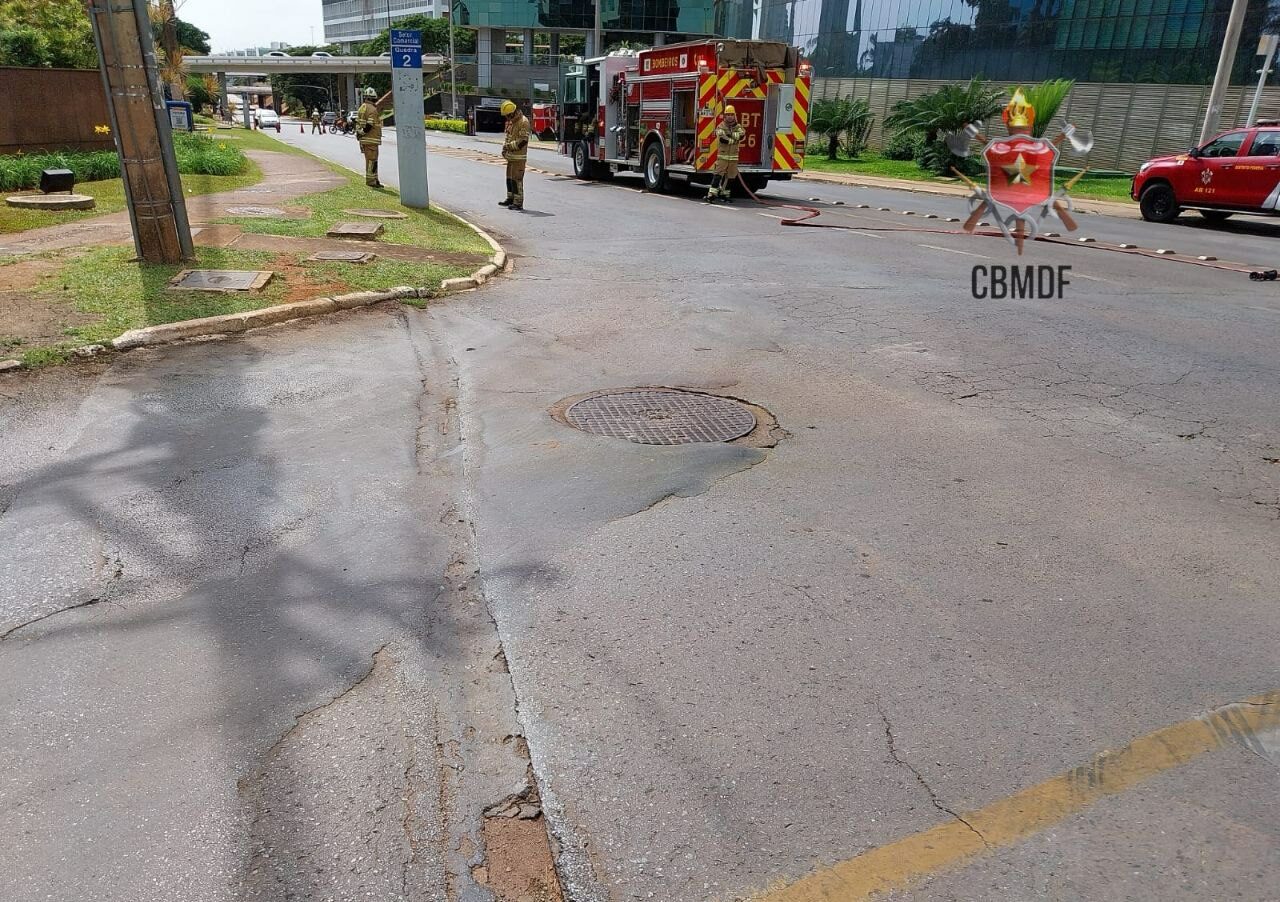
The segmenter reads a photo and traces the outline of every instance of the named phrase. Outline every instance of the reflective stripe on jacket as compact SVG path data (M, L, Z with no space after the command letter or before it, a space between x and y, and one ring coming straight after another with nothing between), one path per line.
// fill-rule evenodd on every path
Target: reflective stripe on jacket
M719 142L718 159L735 163L739 157L739 146L746 137L745 129L739 124L731 127L726 124L721 124L716 131L716 136Z
M530 121L521 113L506 124L506 139L503 146L502 155L508 161L523 161L527 159L527 149L531 134Z
M357 113L356 130L360 144L381 145L382 128L380 112L374 103L366 101L360 107Z

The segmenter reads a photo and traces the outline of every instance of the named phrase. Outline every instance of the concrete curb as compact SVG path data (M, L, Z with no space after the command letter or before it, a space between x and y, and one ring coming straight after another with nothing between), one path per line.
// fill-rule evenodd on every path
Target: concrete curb
M836 184L851 187L873 188L939 196L967 197L970 192L964 185L945 185L926 182L918 182L886 177L851 175L807 171L795 174L794 179L800 181ZM1077 198L1072 198L1075 212L1138 218L1142 215L1137 205Z
M399 286L379 291L364 291L292 302L240 313L199 318L129 330L106 344L92 344L70 349L71 356L79 358L94 357L109 350L120 351L163 345L197 337L235 334L262 327L388 301L415 298L435 298L480 287L501 271L509 271L509 258L504 248L486 231L453 212L437 207L441 211L469 228L486 241L494 252L488 262L468 276L442 280L437 287ZM25 363L16 359L0 360L0 373L25 369Z

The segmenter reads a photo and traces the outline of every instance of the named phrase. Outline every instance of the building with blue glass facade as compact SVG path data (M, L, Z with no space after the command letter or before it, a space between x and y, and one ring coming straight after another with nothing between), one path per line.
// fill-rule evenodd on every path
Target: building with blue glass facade
M1068 76L1082 81L1202 84L1212 80L1232 0L761 0L760 37L797 43L810 55L817 76L932 79L966 79L974 75L1009 82ZM1249 9L1234 75L1237 84L1251 79L1257 40L1266 22L1276 17L1275 2L1253 0Z

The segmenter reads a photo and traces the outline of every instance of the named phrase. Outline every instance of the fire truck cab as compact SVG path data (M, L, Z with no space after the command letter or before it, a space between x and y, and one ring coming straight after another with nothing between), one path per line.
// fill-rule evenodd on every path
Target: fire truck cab
M739 170L750 190L759 190L771 179L786 180L801 169L807 135L811 69L798 48L771 41L703 40L636 51L621 51L573 65L562 77L559 129L560 150L572 158L575 176L588 180L626 171L641 172L647 190L664 191L672 180L707 184L713 173L719 148L715 133L727 105L732 104L747 135L739 149Z

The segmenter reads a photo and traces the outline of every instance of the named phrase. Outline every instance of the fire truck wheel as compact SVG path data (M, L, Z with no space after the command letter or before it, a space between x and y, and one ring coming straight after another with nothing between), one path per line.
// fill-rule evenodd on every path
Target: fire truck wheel
M1171 187L1165 183L1155 183L1150 185L1143 191L1139 202L1141 214L1144 219L1151 222L1166 223L1174 221L1181 212L1175 195Z
M655 141L646 148L644 156L643 175L644 185L647 190L661 192L666 190L667 184L662 146Z
M574 177L588 181L594 177L595 171L594 161L590 160L587 154L587 146L585 141L577 141L574 146L572 158Z

